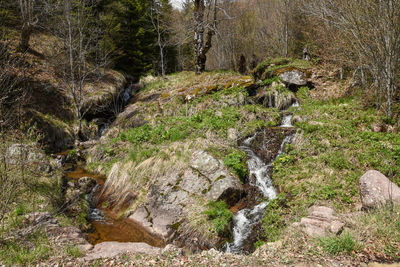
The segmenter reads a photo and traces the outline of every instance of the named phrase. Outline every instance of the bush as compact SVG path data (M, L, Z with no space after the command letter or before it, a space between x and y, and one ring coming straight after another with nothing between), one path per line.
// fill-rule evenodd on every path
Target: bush
M215 230L218 234L222 234L226 229L231 222L233 216L232 212L228 209L227 204L223 201L210 201L207 205L208 209L204 212L212 222L214 226Z

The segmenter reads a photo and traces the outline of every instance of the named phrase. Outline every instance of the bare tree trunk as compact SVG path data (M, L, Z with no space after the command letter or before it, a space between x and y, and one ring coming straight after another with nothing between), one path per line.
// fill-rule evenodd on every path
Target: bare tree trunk
M212 38L215 34L215 30L217 25L217 0L214 0L213 8L213 18L212 25L209 25L204 19L204 15L205 7L204 0L195 0L194 12L195 16L195 22L196 26L195 31L195 36L194 40L195 44L195 54L196 58L195 63L196 74L202 73L205 69L207 57L206 55L212 46ZM206 24L208 29L206 39L205 45L204 43L204 38L205 26Z
M28 50L29 48L29 43L31 35L33 31L34 27L38 22L38 19L36 15L35 17L35 12L34 8L35 4L35 0L19 0L20 13L21 13L22 26L20 38L20 48L24 51Z

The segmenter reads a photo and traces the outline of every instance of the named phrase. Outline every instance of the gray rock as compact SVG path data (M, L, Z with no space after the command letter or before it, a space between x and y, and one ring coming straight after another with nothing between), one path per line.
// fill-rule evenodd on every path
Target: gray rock
M360 193L362 204L363 209L367 209L378 208L382 206L391 201L395 203L400 203L400 188L381 173L374 170L370 170L363 175L360 179Z
M11 165L24 164L33 166L37 170L49 173L51 171L51 167L48 160L43 152L28 145L24 144L20 144L16 143L8 147L5 154L7 163Z
M138 222L146 228L151 233L161 236L164 240L169 241L173 238L182 222L189 219L188 214L194 206L199 200L204 201L204 205L211 200L226 200L228 204L232 205L238 201L244 190L238 178L234 176L227 170L222 161L217 159L205 151L196 151L193 154L189 164L186 169L178 170L174 173L158 178L154 184L150 186L149 192L143 204L137 208L129 218Z
M320 237L325 236L329 234L338 234L342 231L345 224L339 218L335 216L334 210L328 207L322 206L314 206L309 209L309 215L301 219L300 223L295 224L295 226L299 226L306 234L312 237Z
M96 245L91 252L87 254L84 260L91 260L103 258L110 258L115 256L119 254L128 253L140 253L145 254L156 255L161 254L161 248L153 247L145 243L131 243L109 242L103 242Z
M236 141L239 137L239 133L235 128L231 128L229 129L228 130L227 135L229 140L234 141Z
M303 86L307 85L307 82L305 78L305 74L302 72L298 70L290 70L292 71L287 71L279 75L279 78L285 83L291 85Z
M82 193L86 193L86 194L91 192L94 187L96 186L97 182L93 179L89 177L83 177L79 179L78 182L79 189L80 189Z

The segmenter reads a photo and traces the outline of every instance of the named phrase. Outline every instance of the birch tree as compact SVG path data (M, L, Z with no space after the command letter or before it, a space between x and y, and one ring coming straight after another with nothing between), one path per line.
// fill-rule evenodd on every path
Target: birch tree
M216 32L217 22L217 0L194 0L194 8L195 30L194 44L195 56L195 66L196 74L200 74L205 70L205 66L207 58L207 54L212 46L212 39ZM206 29L208 31L205 33ZM209 18L212 17L212 19Z

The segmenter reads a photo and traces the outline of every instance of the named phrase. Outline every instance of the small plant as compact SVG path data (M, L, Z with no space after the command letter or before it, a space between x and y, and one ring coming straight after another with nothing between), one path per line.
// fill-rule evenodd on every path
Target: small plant
M78 154L77 153L76 149L71 149L68 153L70 157L74 157Z
M247 167L246 156L245 152L239 150L235 150L235 151L227 155L224 159L224 164L228 167L232 169L234 173L238 175L241 181L244 182L247 176L248 171Z
M79 247L75 246L67 246L65 251L67 255L74 258L78 258L83 256L83 252L81 251Z
M204 212L212 222L214 226L215 230L218 234L222 234L226 229L226 228L230 223L232 219L233 215L231 211L228 209L227 204L223 201L210 201L207 205L208 209Z
M356 250L359 246L357 243L349 233L344 233L343 235L334 237L330 237L322 238L319 240L319 244L325 252L326 252L332 255L336 255L340 254L345 253L349 254Z

